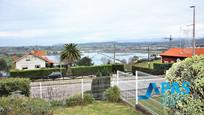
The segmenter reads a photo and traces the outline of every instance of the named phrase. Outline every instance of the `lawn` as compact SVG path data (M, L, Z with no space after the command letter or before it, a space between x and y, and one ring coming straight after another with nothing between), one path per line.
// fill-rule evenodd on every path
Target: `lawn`
M141 62L134 65L136 66L146 68L148 68L148 61L143 61L145 62ZM161 63L161 60L160 59L156 60L150 61L150 68L153 69L153 64L156 63Z
M59 108L55 109L54 114L55 115L142 115L142 113L135 111L135 109L127 105L120 103L114 103L102 102L98 101L93 104L91 104L86 106L80 107L82 106L71 107L63 108Z

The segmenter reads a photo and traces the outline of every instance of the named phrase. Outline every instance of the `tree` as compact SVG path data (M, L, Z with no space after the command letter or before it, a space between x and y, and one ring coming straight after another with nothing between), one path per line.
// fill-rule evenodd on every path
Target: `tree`
M134 56L130 58L129 57L129 62L127 63L131 64L135 64L139 59L139 57L138 56Z
M71 66L75 63L81 58L81 54L79 49L77 48L77 44L71 43L69 44L65 44L64 47L63 51L61 52L61 56L60 57L61 61L65 63L66 65L70 65Z
M102 57L101 60L102 63L105 64L111 64L113 62L111 60L105 57Z
M165 99L171 99L171 101L166 101L176 103L173 106L169 104L166 105L168 106L170 107L172 112L175 114L189 114L196 115L204 113L203 104L204 106L204 57L200 56L193 56L195 57L185 59L184 61L181 61L174 64L173 65L167 72L166 77L167 78L169 82L176 82L181 83L185 81L191 82L190 83L190 91L191 91L190 95L175 95L177 96L167 94L167 98Z
M0 61L0 71L4 71L8 69L8 68L7 64L5 60L1 58Z
M80 59L77 63L77 65L82 66L89 66L93 65L92 60L92 59L88 57L84 57Z

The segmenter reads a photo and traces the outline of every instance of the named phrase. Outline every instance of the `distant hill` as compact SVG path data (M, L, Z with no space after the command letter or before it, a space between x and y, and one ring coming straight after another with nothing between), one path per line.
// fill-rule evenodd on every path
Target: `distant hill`
M169 48L170 44L170 42L167 40L163 40L161 41L153 42L147 41L149 42L115 42L116 46L116 51L119 52L136 52L143 51L141 52L147 51L148 47L152 50L150 51L163 51L168 48ZM39 50L44 50L54 52L61 51L63 48L63 44L56 44L58 45L48 46L35 46L9 47L0 47L0 54L22 54L26 52L28 52L34 49ZM99 52L97 51L104 52L113 52L114 48L113 47L114 42L98 42L94 43L84 43L78 44L78 48L79 47L81 51L88 52ZM171 45L171 47L187 47L191 46L191 42L192 41L188 40L188 45L186 45L186 40L183 38L178 39L178 38L172 40ZM199 47L204 47L204 38L198 38L200 39L196 39L196 45Z

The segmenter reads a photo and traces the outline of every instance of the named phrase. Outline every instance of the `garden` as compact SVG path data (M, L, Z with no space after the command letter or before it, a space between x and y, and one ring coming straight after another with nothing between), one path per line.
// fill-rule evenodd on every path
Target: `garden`
M115 86L111 87L110 82L110 73L107 69L103 69L97 72L95 77L92 82L91 86L91 90L83 92L83 97L81 93L72 95L63 100L46 100L38 98L30 98L30 86L31 80L28 78L6 78L0 79L0 114L5 115L51 115L55 114L68 115L81 115L79 114L87 115L91 114L108 115L121 114L132 115L143 114L138 112L133 108L125 104L120 98L120 92L119 88Z

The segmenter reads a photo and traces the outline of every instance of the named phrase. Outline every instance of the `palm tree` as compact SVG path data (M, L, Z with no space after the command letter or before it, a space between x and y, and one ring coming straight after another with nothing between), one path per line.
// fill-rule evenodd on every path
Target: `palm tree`
M77 48L77 44L71 43L69 44L65 44L64 47L63 51L61 52L61 56L60 57L61 61L65 63L67 65L68 65L72 66L74 62L75 63L81 58L81 54L79 49Z

